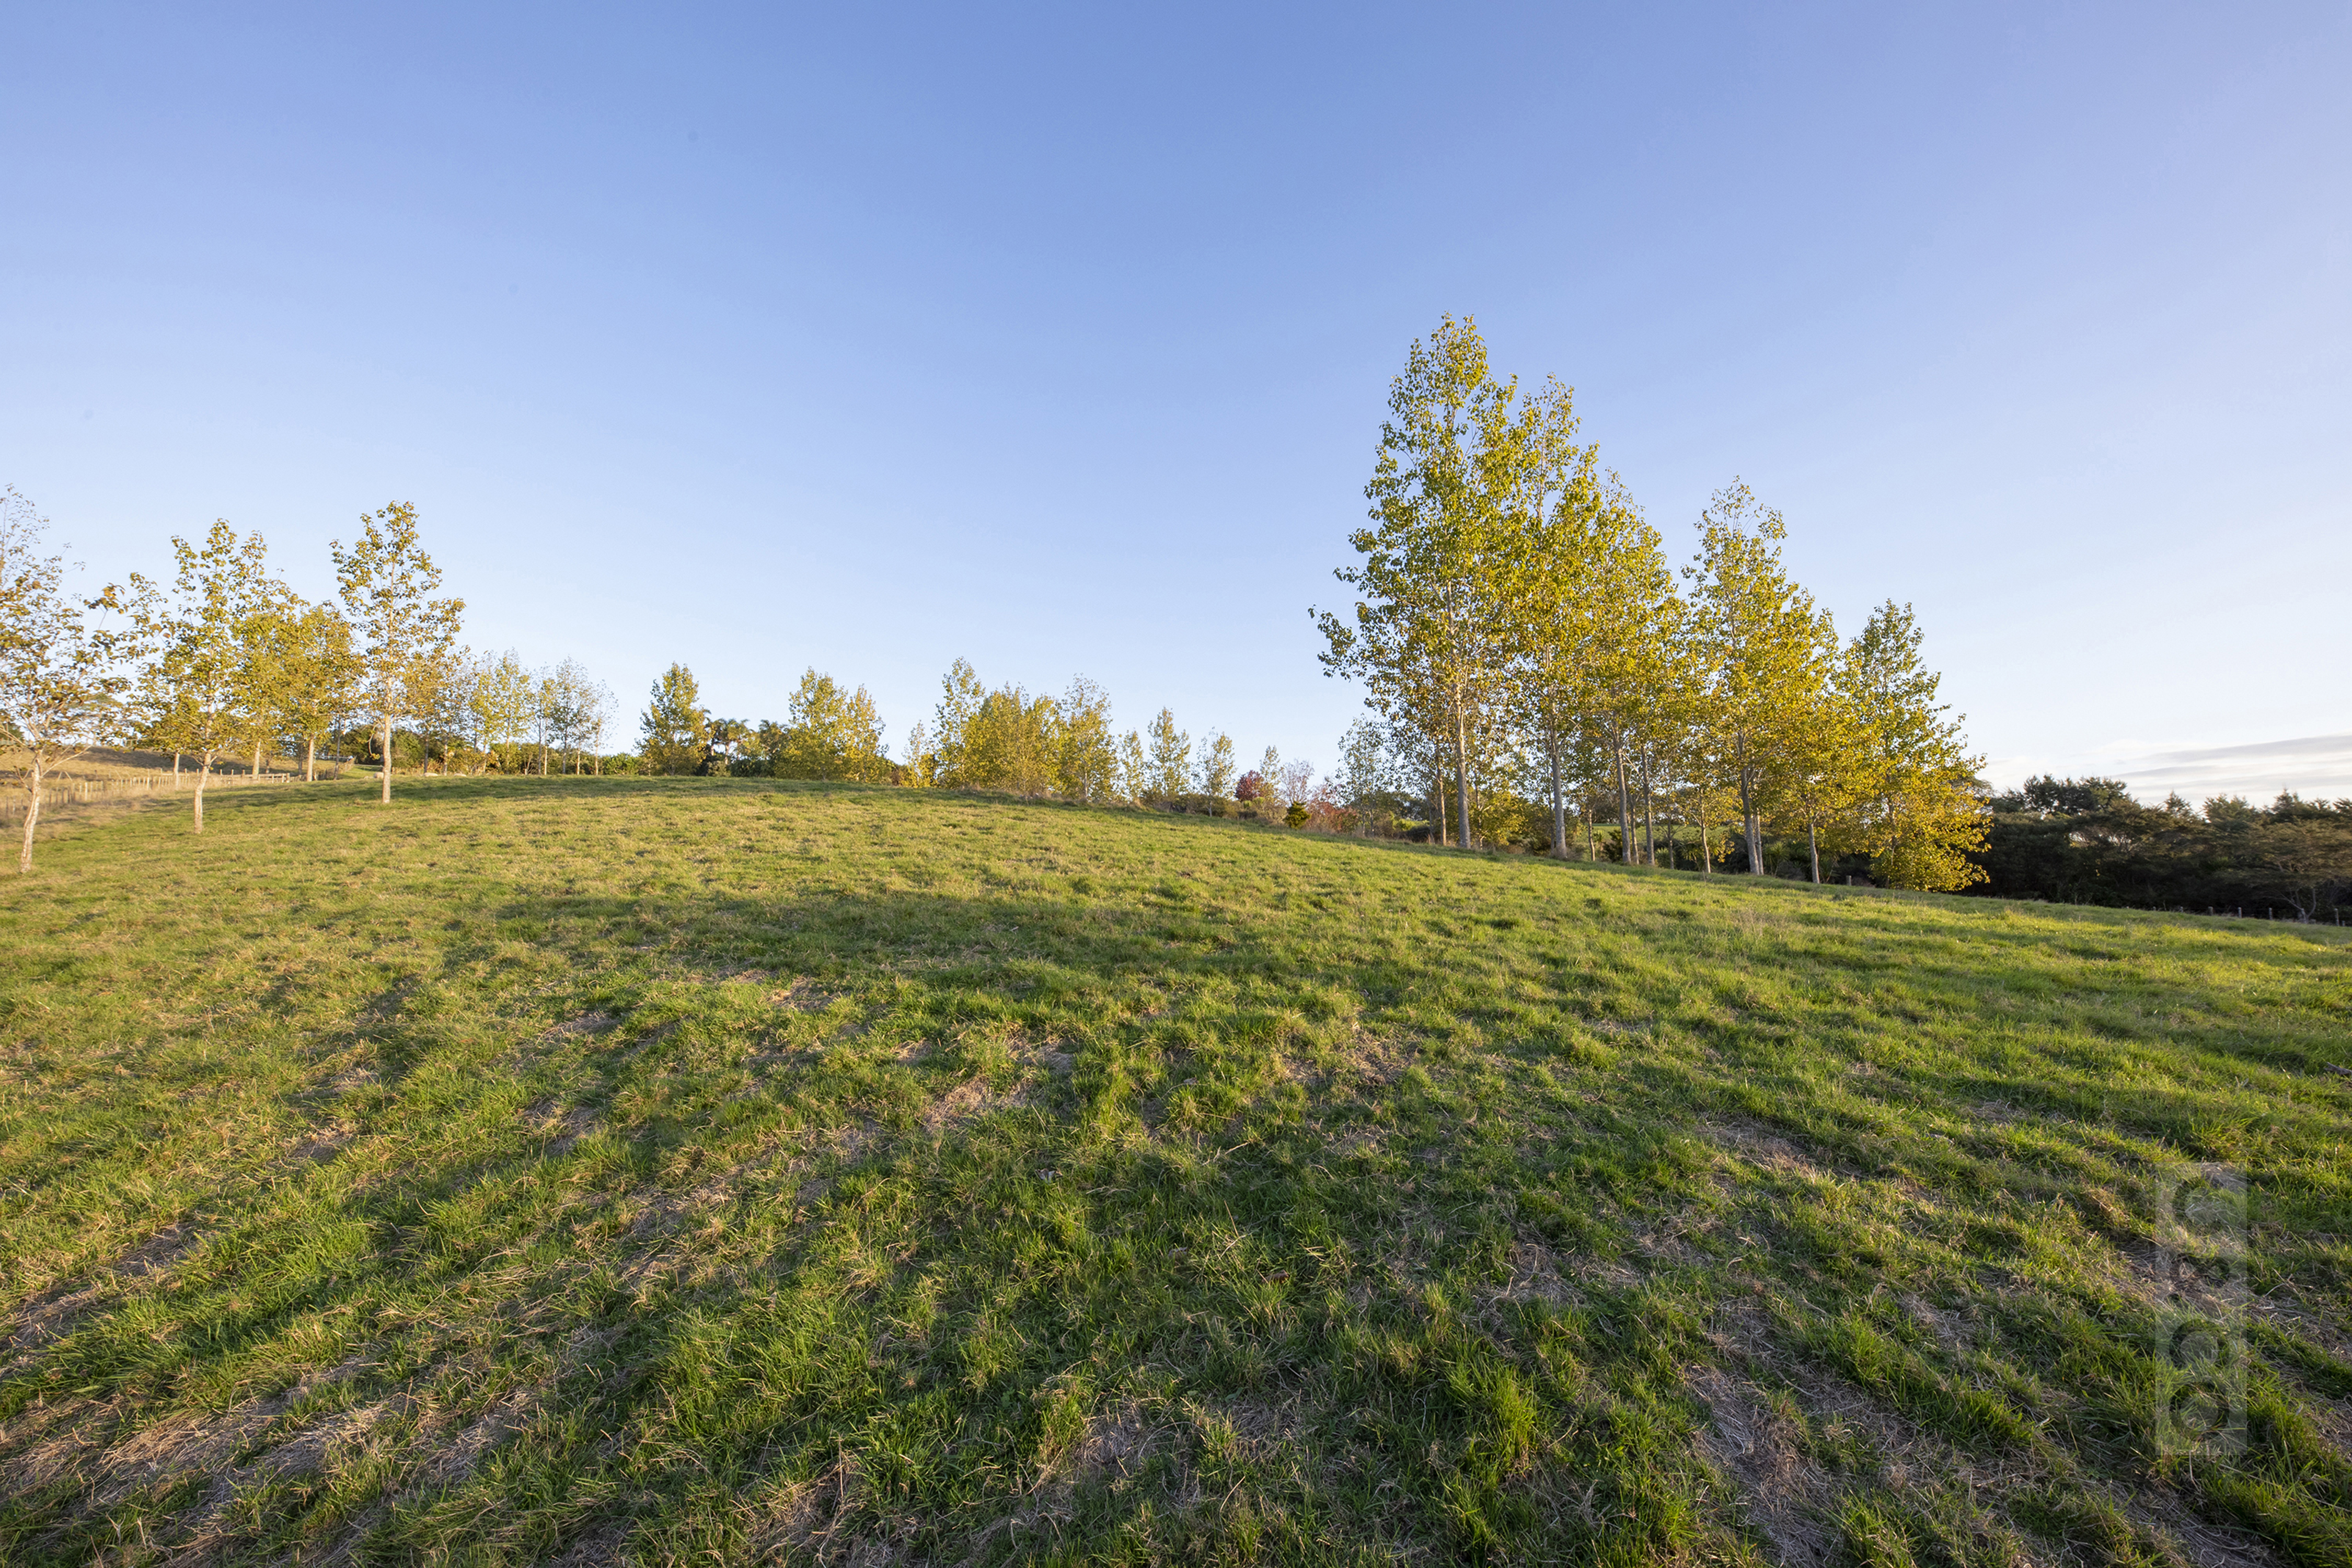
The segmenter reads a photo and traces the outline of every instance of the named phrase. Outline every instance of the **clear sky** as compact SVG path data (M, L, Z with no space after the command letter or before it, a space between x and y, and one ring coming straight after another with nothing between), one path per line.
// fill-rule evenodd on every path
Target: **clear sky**
M683 659L722 714L776 718L804 666L872 686L897 742L929 708L951 658L1038 689L1092 675L1132 726L1168 703L1186 726L1327 763L1357 699L1319 673L1307 605L1336 603L1390 377L1443 312L1475 315L1504 370L1571 383L1585 426L1681 556L1707 493L1738 474L1790 517L1797 570L1851 631L1881 598L1910 600L1996 783L2040 771L2121 773L2143 791L2351 794L2352 7L2273 5L1299 7L437 7L10 6L0 19L0 477L31 494L98 574L149 569L216 515L260 531L298 588L328 594L327 542L386 500L414 500L480 647L584 659L633 710L661 667Z

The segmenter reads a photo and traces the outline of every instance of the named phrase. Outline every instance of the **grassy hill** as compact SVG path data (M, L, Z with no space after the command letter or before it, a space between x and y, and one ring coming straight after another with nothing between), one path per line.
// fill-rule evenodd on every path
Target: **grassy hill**
M2316 1563L2352 1561L2352 932L1792 886L1338 841L1219 823L910 792L698 780L406 781L387 810L363 783L224 794L200 839L164 805L60 832L32 878L0 884L0 1553L11 1561L1273 1562Z

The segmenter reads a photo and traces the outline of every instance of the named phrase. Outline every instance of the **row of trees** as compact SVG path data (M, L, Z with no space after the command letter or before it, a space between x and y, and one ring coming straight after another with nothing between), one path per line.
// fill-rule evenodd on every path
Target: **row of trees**
M398 502L365 518L351 546L333 543L339 605L310 605L268 571L265 542L217 521L200 543L174 536L173 575L158 582L139 574L87 594L68 588L64 557L47 548L47 521L11 486L0 493L0 708L10 744L26 756L20 869L30 869L44 777L95 746L121 742L192 755L200 762L192 821L202 831L205 783L216 761L251 750L257 770L263 751L290 741L303 753L307 776L314 776L318 743L355 715L371 721L388 753L393 728L401 719L428 711L453 654L462 601L439 595L440 573L417 543L414 509Z
M697 680L688 668L675 663L654 684L648 707L641 717L641 740L635 765L643 772L665 774L717 774L886 783L898 782L899 770L884 752L884 727L869 691L862 686L852 690L813 668L806 670L789 702L786 721L756 722L716 717L701 706Z
M1728 854L1762 875L1769 830L1797 831L1816 880L1823 853L1865 853L1878 879L1917 888L1958 889L1977 879L1987 816L1978 768L1921 656L1921 633L1908 606L1886 603L1849 643L1785 566L1785 520L1738 482L1717 495L1699 521L1696 555L1676 574L1654 529L1590 444L1580 444L1570 390L1550 379L1529 393L1495 375L1474 321L1445 320L1394 381L1368 497L1371 524L1350 537L1360 559L1336 574L1360 595L1349 613L1317 612L1327 672L1361 682L1375 717L1374 734L1351 737L1348 788L1359 799L1405 780L1423 797L1441 842L1490 843L1516 801L1543 802L1551 853L1570 854L1571 814L1590 847L1596 817L1614 816L1616 853L1656 864L1660 825L1696 828L1703 870Z
M382 759L381 799L389 801L396 734L452 768L590 766L612 716L611 696L573 662L531 670L513 653L477 658L458 644L464 600L442 593L442 573L419 543L415 508L397 501L362 518L351 543L331 543L338 589L333 602L309 603L270 570L265 539L218 520L200 540L172 537L173 572L77 594L68 586L65 558L47 545L48 522L12 486L0 495L0 738L25 756L26 799L19 868L30 868L44 778L92 748L118 743L164 751L196 763L191 821L202 832L205 783L225 758L294 756L312 780L322 746L355 741Z
M437 757L447 772L602 773L606 735L615 712L612 693L573 658L543 668L531 668L512 650L460 661L421 719L417 737L425 759Z
M2005 898L2341 921L2352 887L2352 798L2326 804L2283 794L2267 808L2231 796L2212 798L2195 809L2175 794L2158 807L2139 805L2120 780L2044 776L1993 798L1989 842L1979 858L1988 875L1982 892Z
M989 688L968 661L958 659L943 679L940 700L931 717L914 725L899 762L888 758L884 726L869 691L809 668L790 701L786 721L751 723L716 717L704 708L691 669L675 664L654 684L642 717L638 765L647 772L831 780L998 791L1093 804L1125 804L1212 811L1232 807L1302 825L1337 826L1339 807L1307 763L1286 763L1268 746L1255 767L1241 772L1234 742L1220 731L1195 741L1164 708L1144 731L1117 731L1108 695L1097 682L1078 675L1061 696L1031 693L1016 683Z

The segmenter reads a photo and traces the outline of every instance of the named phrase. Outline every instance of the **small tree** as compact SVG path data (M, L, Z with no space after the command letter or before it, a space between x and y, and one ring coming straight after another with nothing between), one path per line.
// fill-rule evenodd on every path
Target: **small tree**
M121 699L131 684L120 667L135 644L131 628L92 624L85 616L120 609L120 592L110 584L89 599L65 593L63 557L40 553L47 523L12 485L0 491L0 715L29 758L26 777L26 800L19 861L20 875L31 869L44 775L100 742L121 720Z
M883 783L890 774L884 751L884 725L870 692L863 685L851 691L827 675L807 668L788 706L788 724L772 743L780 747L771 758L777 777Z
M1983 760L1968 752L1959 717L1937 700L1940 677L1927 667L1922 652L1923 637L1910 605L1882 605L1845 650L1838 668L1839 686L1856 716L1849 773L1853 794L1863 797L1857 835L1874 856L1874 874L1892 885L1932 890L1958 890L1985 879L1986 874L1971 857L1985 848L1990 814L1975 775Z
M1134 804L1141 804L1150 790L1151 773L1141 737L1136 731L1130 730L1118 742L1117 764L1119 792L1126 800Z
M1340 801L1353 816L1359 835L1370 834L1380 796L1391 787L1392 769L1381 726L1361 716L1353 721L1339 741L1340 761L1337 782Z
M468 693L469 718L485 750L491 752L500 772L513 772L516 764L510 748L530 731L535 705L534 678L514 649L483 658L476 665Z
M574 766L601 774L603 767L603 744L604 733L614 716L615 704L609 688L568 662L566 668L578 668L572 688L572 728L571 732L575 749L585 744L593 761L585 767L575 759Z
M203 832L205 791L215 761L263 733L268 722L268 691L257 689L265 667L252 657L250 643L277 596L264 572L266 544L257 532L241 538L226 520L216 520L201 548L173 535L176 574L168 593L133 574L134 614L154 654L142 681L142 731L151 740L198 757L200 765L192 808L192 831Z
M394 726L402 718L425 719L432 711L437 692L451 672L464 600L436 595L443 579L439 569L418 545L414 505L395 502L362 518L362 530L348 551L339 541L331 542L342 605L356 642L361 705L373 720L382 757L381 802L390 803Z
M1202 793L1213 797L1223 798L1231 795L1235 777L1235 758L1234 748L1230 737L1221 731L1210 736L1204 746L1200 764L1199 781Z
M907 761L899 776L901 783L908 786L922 787L930 785L936 778L936 763L932 752L932 742L928 722L919 720L913 726L905 743Z
M653 686L649 706L641 718L643 767L647 773L690 773L701 765L707 752L709 716L699 705L698 685L688 668L675 662Z
M1280 816L1292 797L1284 792L1284 771L1277 747L1268 745L1258 765L1242 777L1235 784L1235 798L1255 803L1260 816L1270 818Z
M358 668L348 623L329 605L312 605L303 607L284 627L278 716L283 731L302 743L305 782L315 782L317 746L341 725L355 702Z
M1101 802L1120 795L1119 763L1108 693L1094 680L1076 675L1059 705L1058 751L1056 791L1063 799L1081 802Z
M1172 800L1186 793L1191 784L1191 739L1188 733L1178 729L1171 710L1163 707L1149 729L1149 762L1146 770L1147 793Z

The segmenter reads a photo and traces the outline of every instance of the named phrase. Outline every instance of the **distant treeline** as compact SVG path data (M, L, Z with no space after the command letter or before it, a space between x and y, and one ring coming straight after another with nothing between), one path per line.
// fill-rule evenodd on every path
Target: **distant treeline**
M1276 747L1267 746L1255 767L1243 771L1230 736L1213 731L1196 742L1164 707L1146 730L1116 731L1108 692L1085 676L1075 677L1063 695L1034 694L1015 683L990 689L968 661L958 659L943 679L940 700L929 719L916 722L897 762L886 753L884 722L866 687L851 688L813 668L805 671L781 721L730 720L705 710L691 669L676 663L654 684L642 717L639 753L615 764L656 773L767 777L994 791L1086 804L1118 804L1272 820L1337 832L1356 825L1309 763L1285 763Z
M2209 799L2200 810L2175 795L2158 807L2138 804L2122 781L2100 778L2060 779L2043 776L1992 799L1989 842L1976 857L1987 878L1974 891L2000 898L2341 922L2352 888L2352 799L2316 803L2284 794L2265 808L2231 796Z

